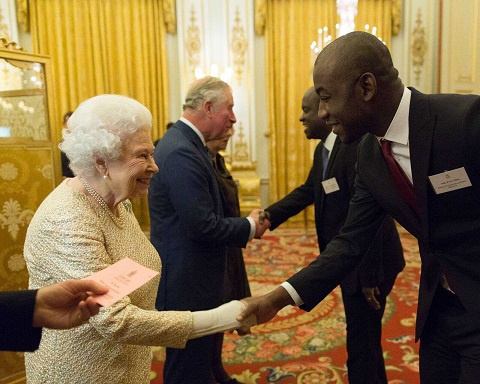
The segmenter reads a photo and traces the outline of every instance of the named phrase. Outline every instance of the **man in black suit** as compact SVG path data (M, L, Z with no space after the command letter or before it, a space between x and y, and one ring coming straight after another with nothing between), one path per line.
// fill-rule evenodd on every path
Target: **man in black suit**
M168 130L155 148L154 158L159 170L150 183L148 198L151 222L151 241L159 253L162 263L162 274L156 302L157 310L205 310L215 308L225 302L226 276L226 246L243 247L254 237L259 238L269 226L268 220L260 224L259 219L260 210L255 210L246 218L224 216L220 192L208 149L205 145L207 141L222 138L228 134L236 120L233 110L233 96L228 84L215 77L206 77L194 83L187 92L183 116ZM210 384L219 381L214 375L212 368L215 351L215 334L188 341L185 349L167 348L164 375L164 383L187 384L195 383Z
M102 295L109 290L99 283L89 280L69 280L35 290L25 290L0 292L0 328L1 332L0 343L0 350L7 351L33 351L38 348L42 333L42 327L54 329L67 329L81 325L92 316L98 313L100 307L93 297L89 297L89 292Z
M476 383L480 374L480 210L480 163L478 156L480 149L480 97L476 95L426 95L403 85L393 64L388 48L374 36L364 32L352 32L333 41L319 54L314 69L314 88L320 99L319 114L336 133L343 131L345 143L352 142L366 134L358 148L356 189L344 227L315 261L270 293L258 298L244 300L249 306L243 314L256 313L258 322L269 321L284 305L298 303L309 311L330 292L361 260L387 213L391 214L399 223L418 239L422 264L417 316L416 337L420 339L420 375L422 384Z
M381 343L382 317L385 309L386 299L392 288L397 275L405 265L401 243L393 219L388 215L372 245L358 268L340 283L341 287L347 326L348 378L350 384L386 384L387 380ZM306 92L302 101L303 114L300 119L304 126L307 139L322 139L315 149L313 165L305 183L292 191L287 196L265 209L266 216L270 221L272 230L313 203L315 205L315 221L320 252L324 251L327 245L339 231L346 219L350 200L354 193L354 187L356 154L359 141L348 145L344 144L318 116L319 97L311 86Z

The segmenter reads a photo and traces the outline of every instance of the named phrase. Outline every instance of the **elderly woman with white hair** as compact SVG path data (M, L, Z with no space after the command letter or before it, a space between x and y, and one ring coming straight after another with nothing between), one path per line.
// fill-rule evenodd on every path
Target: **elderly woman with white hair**
M26 238L24 253L30 275L30 288L38 288L69 279L82 279L109 266L123 258L128 257L148 268L160 271L160 258L135 219L129 198L147 196L150 179L159 170L152 157L154 148L150 135L152 116L146 107L131 98L117 95L100 95L87 100L80 105L68 121L68 128L64 129L61 147L68 157L75 177L66 179L44 200L31 221ZM182 348L188 339L242 327L235 318L245 306L237 300L209 311L192 312L182 311L157 311L154 306L159 280L158 276L108 308L101 308L99 314L74 330L58 331L44 329L40 346L36 352L26 354L27 382L32 383L149 383L150 346L157 345Z

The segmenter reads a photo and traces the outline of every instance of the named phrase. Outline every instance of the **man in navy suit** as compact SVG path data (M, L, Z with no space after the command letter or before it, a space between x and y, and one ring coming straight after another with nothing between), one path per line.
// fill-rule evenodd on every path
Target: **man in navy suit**
M397 275L405 265L401 243L393 219L388 215L373 243L358 268L340 283L345 311L347 328L348 378L350 384L387 384L387 379L381 342L382 320L387 297L393 286ZM308 139L321 139L315 150L313 164L307 179L304 184L295 189L282 199L264 210L271 223L270 231L275 228L313 203L315 210L315 220L320 253L324 251L327 245L338 233L346 219L350 200L354 193L354 187L356 154L359 141L346 145L332 132L330 127L318 116L319 98L312 87L306 91L302 101L303 114L300 119L305 127L305 133Z
M149 204L151 224L151 241L159 253L162 261L162 273L155 307L160 310L204 310L213 308L225 302L226 246L243 247L253 238L260 238L269 226L269 221L258 222L260 210L255 210L246 218L229 218L224 216L219 189L206 142L224 137L231 129L236 120L233 110L233 98L230 87L218 78L207 77L195 82L187 93L182 118L169 129L157 145L153 156L160 171L152 179L149 190ZM165 383L185 384L198 383L206 384L217 383L212 371L215 335L188 341L184 350L167 348L164 375Z
M359 146L357 160L356 192L351 201L346 224L317 259L269 294L258 298L244 299L248 306L244 314L256 313L258 322L269 321L284 305L296 303L308 311L325 297L360 261L371 243L386 214L390 214L419 241L422 264L415 337L420 338L420 376L422 384L477 383L480 376L480 180L480 95L427 95L405 87L399 77L387 47L374 36L364 32L352 32L333 41L319 54L314 69L314 88L320 99L319 114L336 133L343 131L345 143L353 142L366 134Z

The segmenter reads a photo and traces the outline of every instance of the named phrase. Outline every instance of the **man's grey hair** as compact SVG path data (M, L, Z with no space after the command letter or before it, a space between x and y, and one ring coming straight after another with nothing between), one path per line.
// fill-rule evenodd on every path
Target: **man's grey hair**
M227 97L226 90L231 90L229 85L217 77L207 76L194 82L190 87L187 93L183 107L184 112L186 109L196 110L207 100L211 101L213 105L225 101Z
M149 110L139 102L131 98L119 95L107 94L93 97L80 104L67 122L67 128L62 130L63 140L59 145L60 149L66 154L70 161L70 166L75 175L90 176L95 173L95 157L111 160L117 159L121 155L125 145L131 137L141 129L151 130L152 122L152 116Z

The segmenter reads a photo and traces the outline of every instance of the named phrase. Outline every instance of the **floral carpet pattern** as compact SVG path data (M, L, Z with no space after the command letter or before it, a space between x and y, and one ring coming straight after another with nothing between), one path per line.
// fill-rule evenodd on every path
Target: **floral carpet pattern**
M278 383L283 384L331 383L338 384L348 383L346 372L345 325L344 311L340 289L336 288L310 313L291 306L284 308L271 322L254 327L251 334L243 337L233 334L226 334L223 349L223 360L227 371L239 381L248 384ZM417 241L409 234L400 228L400 234L407 265L404 270L397 278L396 283L388 299L383 322L383 348L389 384L419 384L418 365L418 344L414 344L414 333L420 266ZM252 242L244 252L245 261L253 295L259 295L269 292L297 271L314 260L318 253L316 234L298 230L278 230L264 236L262 240ZM165 354L163 348L154 348L152 367L152 384L161 384L163 364Z

